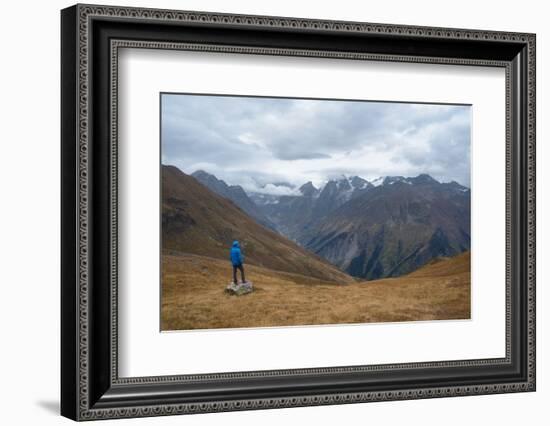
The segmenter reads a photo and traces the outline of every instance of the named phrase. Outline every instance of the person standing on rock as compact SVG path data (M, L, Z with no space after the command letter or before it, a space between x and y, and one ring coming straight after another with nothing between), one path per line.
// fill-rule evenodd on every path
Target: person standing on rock
M243 255L242 255L239 243L236 239L232 245L230 252L230 258L233 268L233 282L236 286L237 282L237 269L241 270L240 271L242 284L246 282L245 277L243 265Z

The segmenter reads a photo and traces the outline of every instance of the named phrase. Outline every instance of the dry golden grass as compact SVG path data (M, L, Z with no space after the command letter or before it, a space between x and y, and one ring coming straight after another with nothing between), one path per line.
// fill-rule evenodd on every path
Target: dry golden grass
M193 255L163 255L162 272L162 295L161 330L174 330L305 325L457 319L470 319L470 254L468 252L453 258L440 260L403 277L339 285L300 275L276 271L245 264L247 279L253 282L256 291L243 296L232 296L224 292L225 286L231 281L232 270L228 261Z

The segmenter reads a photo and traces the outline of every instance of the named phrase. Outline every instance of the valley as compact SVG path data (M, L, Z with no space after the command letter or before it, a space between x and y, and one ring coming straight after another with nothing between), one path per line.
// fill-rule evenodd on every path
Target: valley
M455 182L441 183L424 173L415 177L387 176L370 182L357 176L332 179L319 188L308 182L297 188L289 195L274 195L255 193L247 193L240 186L231 186L204 171L198 171L192 174L198 181L217 194L229 199L258 222L301 246L310 252L326 260L348 274L361 279L375 279L399 276L413 271L438 256L454 256L470 249L470 189ZM227 194L230 187L233 194Z

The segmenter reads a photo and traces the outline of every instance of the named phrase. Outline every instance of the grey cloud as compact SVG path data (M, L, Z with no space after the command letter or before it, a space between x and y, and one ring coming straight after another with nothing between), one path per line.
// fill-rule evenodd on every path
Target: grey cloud
M299 160L322 159L328 159L332 157L328 154L320 153L297 152L296 153L290 152L286 152L279 155L276 157L282 160Z
M432 105L376 102L328 101L219 96L162 95L162 161L180 167L184 172L191 173L195 167L202 166L210 172L225 178L228 183L252 187L270 176L298 185L308 179L319 183L337 168L347 174L357 174L368 178L380 175L415 175L426 172L443 181L454 180L466 185L470 185L470 108L466 106Z

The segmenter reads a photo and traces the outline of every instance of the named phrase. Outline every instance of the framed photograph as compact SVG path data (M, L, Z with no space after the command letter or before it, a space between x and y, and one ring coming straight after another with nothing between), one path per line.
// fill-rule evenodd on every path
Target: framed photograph
M61 11L62 87L62 154L61 413L69 419L84 420L535 391L535 38L534 34L85 5L77 5Z

